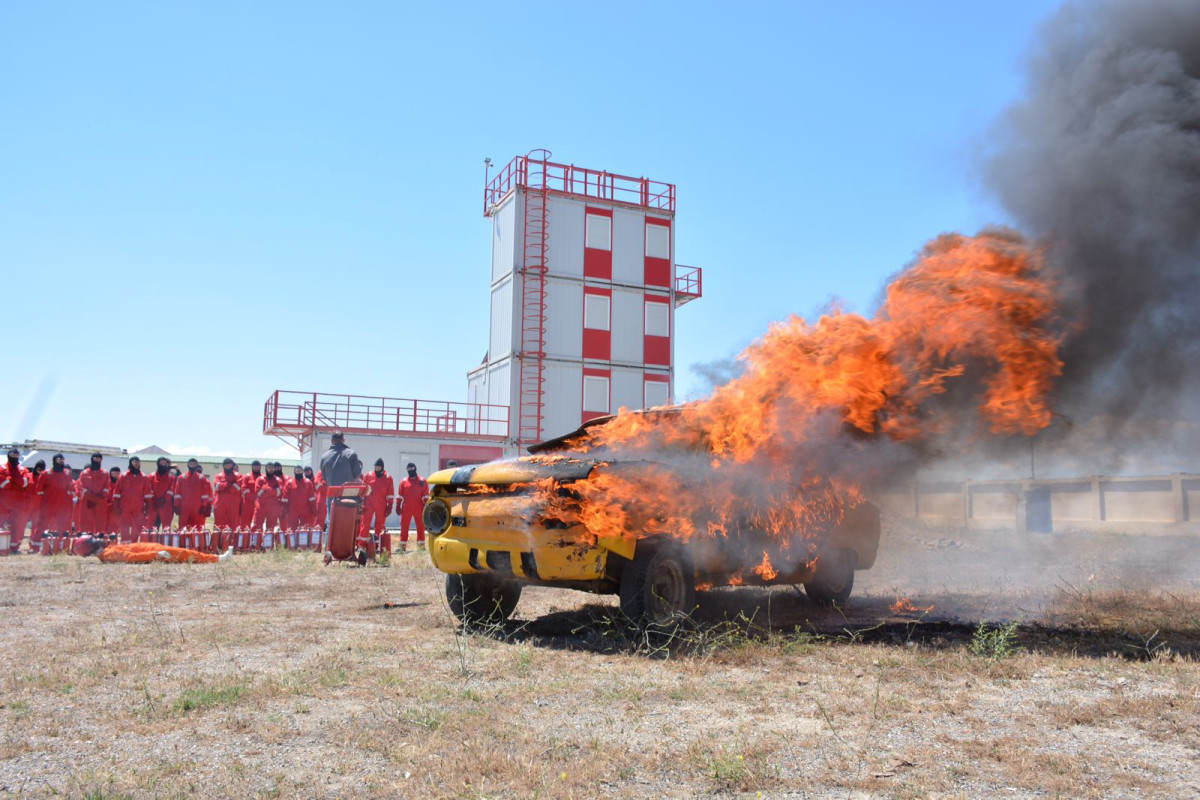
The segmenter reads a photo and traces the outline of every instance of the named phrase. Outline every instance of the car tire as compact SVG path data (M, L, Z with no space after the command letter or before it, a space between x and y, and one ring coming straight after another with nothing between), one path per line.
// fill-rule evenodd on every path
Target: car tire
M633 560L623 570L619 586L620 608L626 617L638 624L664 625L691 612L695 604L695 582L693 564L684 547L674 542L651 542L643 539L638 542Z
M822 553L818 560L816 571L811 581L803 584L809 598L818 604L827 605L834 603L846 603L853 589L856 554L852 549L835 548Z
M447 574L445 586L446 596L452 613L465 625L470 626L502 623L512 615L520 599L522 586L514 581L500 579L486 574L469 574L465 575Z

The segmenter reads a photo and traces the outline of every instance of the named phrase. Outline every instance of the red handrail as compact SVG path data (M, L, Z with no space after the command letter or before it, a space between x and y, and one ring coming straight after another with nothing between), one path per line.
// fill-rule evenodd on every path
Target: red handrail
M453 436L463 438L503 439L508 433L508 407L503 405L379 397L279 390L269 396L264 406L264 433L270 435L293 435L314 431L342 430L352 432Z
M483 215L490 215L492 208L517 186L528 187L530 174L529 165L535 165L539 179L544 172L545 188L549 191L578 195L602 200L626 203L652 209L674 212L676 205L676 185L640 177L634 177L549 161L527 155L518 155L498 171L485 188Z

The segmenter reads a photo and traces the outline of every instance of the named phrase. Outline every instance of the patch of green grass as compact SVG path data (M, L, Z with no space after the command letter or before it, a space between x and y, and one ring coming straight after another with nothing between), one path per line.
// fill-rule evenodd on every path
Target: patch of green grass
M349 675L347 669L340 667L324 670L318 679L321 686L327 688L337 688L345 685L349 683Z
M13 711L14 715L17 719L22 719L28 716L30 712L30 707L28 702L23 700L16 700L7 706Z
M715 750L709 750L701 757L709 777L713 782L716 789L726 791L733 791L744 786L749 778L749 771L744 755L731 748L722 747Z
M447 712L425 708L411 708L404 711L403 720L432 732L439 729L447 716Z
M243 683L231 683L212 686L203 686L186 689L175 702L171 708L178 713L183 713L236 703L250 688L249 684Z
M974 655L992 660L1002 660L1015 654L1017 641L1017 622L1013 621L1005 625L988 626L986 622L981 621L975 631L970 646L970 652Z

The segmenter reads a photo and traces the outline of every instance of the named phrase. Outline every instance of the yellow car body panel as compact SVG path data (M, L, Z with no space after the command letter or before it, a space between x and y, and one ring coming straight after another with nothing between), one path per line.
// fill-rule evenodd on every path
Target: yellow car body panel
M536 522L536 503L526 496L499 493L458 495L445 491L455 470L443 470L430 477L431 502L444 502L449 506L451 519L456 521L441 535L430 534L430 552L433 563L441 571L452 574L465 574L487 571L489 553L495 563L510 565L513 577L529 580L554 581L591 581L603 578L609 551L631 559L636 544L631 540L617 537L598 540L588 536L579 527L547 529ZM481 475L479 470L472 477L472 482L498 484L534 479L540 476L523 469L495 469ZM493 466L506 468L507 462ZM526 553L532 559L521 559Z

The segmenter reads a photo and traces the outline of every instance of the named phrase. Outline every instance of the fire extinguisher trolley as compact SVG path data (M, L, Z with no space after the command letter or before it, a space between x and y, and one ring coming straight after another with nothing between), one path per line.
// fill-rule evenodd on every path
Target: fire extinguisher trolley
M329 536L325 544L324 561L326 566L335 560L340 561L355 560L361 565L365 565L368 559L375 559L375 549L373 541L368 537L364 542L358 539L363 515L363 502L369 490L364 483L349 483L341 486L331 486L327 488L327 497L332 499L329 515Z

